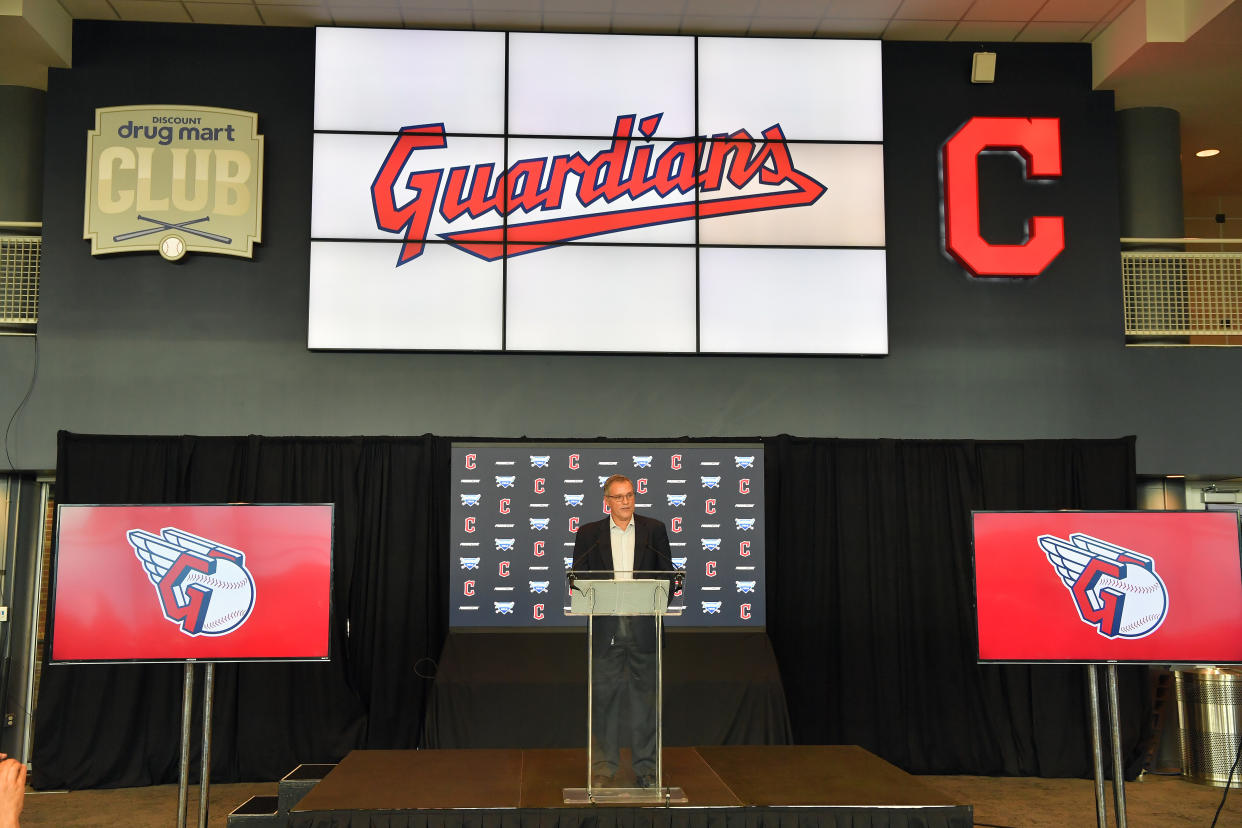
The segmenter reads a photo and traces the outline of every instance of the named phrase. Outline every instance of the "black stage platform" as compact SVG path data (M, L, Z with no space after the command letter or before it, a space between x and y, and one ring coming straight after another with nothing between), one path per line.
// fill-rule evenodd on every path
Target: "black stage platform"
M689 803L671 806L564 806L561 789L586 784L586 753L581 749L352 751L289 812L289 828L578 828L583 825L610 828L966 828L973 826L973 809L942 794L894 766L856 746L717 746L664 749L664 784L683 787Z

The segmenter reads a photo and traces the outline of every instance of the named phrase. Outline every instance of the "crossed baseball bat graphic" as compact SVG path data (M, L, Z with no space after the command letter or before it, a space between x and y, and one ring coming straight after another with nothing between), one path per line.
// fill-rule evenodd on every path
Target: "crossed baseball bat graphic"
M152 234L165 230L181 230L187 233L225 244L231 244L232 238L204 231L188 226L211 220L209 216L180 223L168 223L139 214L136 219L159 225L156 227L138 230L114 236L112 241L119 242Z

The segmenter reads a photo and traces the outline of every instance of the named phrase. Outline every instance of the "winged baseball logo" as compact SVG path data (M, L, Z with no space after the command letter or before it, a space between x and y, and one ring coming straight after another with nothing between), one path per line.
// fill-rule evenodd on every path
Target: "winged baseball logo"
M1141 638L1156 632L1167 616L1170 599L1164 582L1156 573L1153 559L1131 550L1082 533L1074 533L1066 540L1050 535L1039 535L1038 542L1059 577L1071 594L1083 622L1096 628L1099 634L1109 638Z
M209 539L172 527L165 527L158 535L138 529L129 530L126 537L154 587L164 616L188 636L227 634L239 628L250 616L255 606L256 592L253 577L244 564L244 553Z

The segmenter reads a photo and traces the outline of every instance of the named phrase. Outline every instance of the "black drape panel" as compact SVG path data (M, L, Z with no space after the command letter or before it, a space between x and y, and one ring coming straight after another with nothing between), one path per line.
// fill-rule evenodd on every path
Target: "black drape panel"
M974 620L970 511L976 509L1135 508L1134 440L1006 442L806 439L783 436L765 441L767 506L768 626L780 666L797 743L858 744L911 772L1090 776L1091 766L1084 666L978 666ZM1147 700L1145 669L1120 669L1126 751L1132 767L1140 756Z
M279 778L301 762L336 762L353 747L386 748L417 746L429 681L417 664L438 658L447 618L442 532L446 529L448 442L434 438L292 438L113 437L60 434L56 491L59 503L335 502L332 662L225 664L216 666L211 775L217 781ZM75 788L169 783L177 778L183 671L181 665L45 666L41 681L33 761L35 786Z

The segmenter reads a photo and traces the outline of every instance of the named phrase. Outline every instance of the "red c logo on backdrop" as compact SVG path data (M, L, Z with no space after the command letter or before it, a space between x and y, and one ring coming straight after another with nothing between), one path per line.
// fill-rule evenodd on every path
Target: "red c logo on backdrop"
M1035 216L1030 219L1028 239L1024 244L1012 245L991 244L980 236L977 155L988 150L1014 150L1025 160L1026 178L1054 178L1062 175L1059 118L973 117L945 142L943 149L943 193L945 250L975 276L1029 277L1038 275L1065 249L1064 220L1062 216Z

